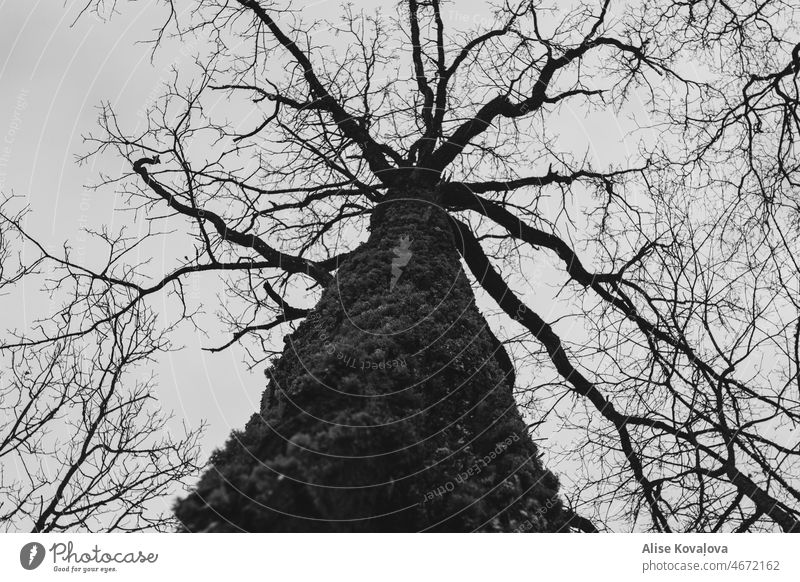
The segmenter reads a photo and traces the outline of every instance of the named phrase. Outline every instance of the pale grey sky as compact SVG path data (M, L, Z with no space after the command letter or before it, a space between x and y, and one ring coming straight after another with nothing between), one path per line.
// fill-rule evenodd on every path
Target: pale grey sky
M60 3L49 0L0 0L0 188L26 198L33 211L27 224L31 232L55 248L68 241L80 257L89 262L97 259L97 249L86 242L82 228L106 225L117 228L131 219L115 210L119 203L111 189L89 190L83 186L96 180L100 172L118 176L125 161L106 156L96 163L79 167L74 156L87 151L81 136L96 130L98 104L108 100L128 126L137 124L137 117L168 77L171 64L191 64L174 41L168 41L151 62L149 47L144 45L165 16L155 0L119 4L119 13L107 23L88 15L73 24L82 1ZM199 349L215 345L227 334L203 338L186 326L174 340L187 348L165 357L158 367L158 394L163 408L175 411L177 419L195 427L205 418L210 426L204 442L206 452L223 443L231 428L240 428L257 407L264 385L263 367L250 372L242 365L243 353L237 346L217 355ZM576 151L588 150L601 164L619 156L623 124L609 110L587 116L582 111L563 118L563 132L576 142ZM21 305L0 302L3 329L25 326L48 310L47 301L35 289L25 289ZM452 5L445 14L454 24L466 29L488 17L487 4L473 0ZM551 277L545 264L527 298L549 320L560 314L551 302L552 290L544 292ZM334 17L340 11L338 2L297 2L316 18ZM213 301L213 285L206 284L215 274L190 279L204 299ZM168 262L167 248L155 258L154 266ZM374 7L378 3L361 1L355 7ZM190 8L194 2L187 0L177 5ZM391 11L395 2L381 1ZM158 297L150 302L158 307Z
M113 210L119 202L111 189L95 191L83 187L97 180L100 171L117 176L124 161L104 156L105 167L77 165L75 156L87 150L81 137L97 128L97 105L109 100L132 124L138 122L137 115L166 78L167 67L174 62L175 55L159 53L151 64L149 48L136 43L151 38L151 31L164 14L149 1L120 7L122 13L106 23L86 16L71 27L79 2L69 2L67 7L50 0L31 1L1 0L0 5L0 143L8 149L0 164L2 189L25 197L33 210L27 225L31 232L56 248L67 240L75 250L75 256L91 263L100 249L88 242L80 230L107 225L115 229L131 219ZM232 427L240 427L258 407L264 379L263 370L248 371L242 363L242 351L236 347L214 356L200 350L215 343L184 328L174 342L186 344L186 349L166 355L158 367L158 395L162 408L175 411L176 419L195 427L205 418L210 426L204 441L206 453L223 443ZM14 326L24 328L47 311L46 299L35 289L24 289L24 301L12 308L8 298L0 298L2 329ZM195 277L190 283L202 285L203 281ZM155 269L162 257L155 256Z

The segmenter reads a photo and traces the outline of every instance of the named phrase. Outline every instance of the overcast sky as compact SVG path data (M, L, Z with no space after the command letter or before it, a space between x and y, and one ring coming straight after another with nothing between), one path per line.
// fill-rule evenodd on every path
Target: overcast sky
M109 101L135 125L138 113L147 103L150 95L165 81L168 65L173 63L176 55L159 53L151 64L149 49L137 42L151 38L151 31L164 14L149 1L122 7L122 13L106 23L88 16L73 24L79 2L69 2L66 7L52 0L0 0L0 153L5 151L0 168L1 189L26 197L33 210L27 224L30 231L55 248L67 240L84 259L91 262L95 248L81 234L82 227L119 226L128 219L113 210L119 202L110 189L94 191L83 186L96 181L100 171L117 176L124 160L102 157L103 166L76 164L75 156L87 150L81 136L97 129L97 105ZM200 350L213 342L186 329L174 341L187 348L164 356L157 370L157 394L164 409L175 411L176 418L196 427L205 418L210 427L204 441L206 452L223 443L232 427L241 427L258 406L265 379L261 369L250 372L242 364L242 351L236 347L215 356ZM13 325L23 328L49 308L38 290L27 288L21 311L11 310L8 302L0 304L4 330ZM162 259L156 255L154 269Z
M88 261L92 261L94 250L81 233L82 227L119 226L127 219L114 209L120 205L111 189L96 191L85 188L101 174L118 175L128 161L106 157L98 163L79 166L74 156L87 151L82 136L96 129L98 103L110 102L128 124L136 125L138 115L167 78L170 65L190 62L171 41L151 59L150 48L140 43L152 37L152 30L160 24L164 15L157 2L145 0L130 4L120 3L120 13L107 23L89 15L74 22L82 3L70 0L65 4L51 0L0 0L0 189L25 197L33 210L27 225L31 232L55 248L68 241ZM231 428L239 428L258 407L265 380L262 367L250 372L242 365L243 353L237 346L217 355L200 350L215 344L214 338L204 338L186 328L176 340L187 348L165 357L158 368L158 395L164 408L174 410L178 418L195 427L204 418L210 423L204 443L207 452L223 443ZM616 122L581 115L570 130L581 150L589 147L600 159L620 145L622 136ZM23 328L48 310L46 300L33 289L25 289L21 308L0 305L4 329L15 326ZM455 3L444 15L464 29L488 15L484 1ZM334 17L339 10L337 2L298 2L316 17ZM531 299L533 306L546 301L545 296ZM359 2L356 6L373 7L376 2ZM380 2L391 10L395 2ZM156 266L165 257L154 257ZM187 0L178 6L193 6ZM550 319L557 315L550 309ZM191 285L203 283L193 279Z

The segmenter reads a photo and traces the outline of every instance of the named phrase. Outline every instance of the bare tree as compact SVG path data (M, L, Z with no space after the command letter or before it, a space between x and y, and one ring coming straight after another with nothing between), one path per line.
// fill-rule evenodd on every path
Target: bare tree
M173 435L169 417L156 406L152 379L146 369L155 354L171 349L151 312L140 303L121 313L116 294L96 287L87 295L73 286L74 298L64 306L61 319L42 318L37 325L43 337L58 336L57 341L9 341L2 346L4 372L0 378L0 490L3 500L0 509L0 524L6 532L27 529L33 532L170 530L176 527L165 498L200 471L198 438L203 429L183 430L184 435ZM33 278L48 260L46 255L25 266L11 252L18 242L4 238L3 265L11 271L0 278L0 287L10 288L22 278ZM76 282L76 274L58 270L45 283L54 294ZM20 227L24 214L2 216L13 227L4 234L26 236ZM87 306L97 318L91 329L74 333Z
M125 254L142 240L113 239L110 265L98 273L42 251L42 260L57 262L85 291L62 317L84 304L80 326L21 340L16 347L55 345L126 317L156 293L173 293L184 307L181 318L192 319L180 281L190 273L214 272L228 284L220 315L233 333L230 343L245 342L253 366L277 354L259 414L218 453L194 493L177 508L187 530L353 528L436 529L639 529L659 531L800 530L797 421L800 414L800 315L798 309L796 142L800 61L797 6L778 0L659 2L503 2L470 30L460 30L458 7L435 0L399 2L394 17L344 7L340 22L315 21L296 3L197 0L190 15L182 16L176 3L165 1L167 19L155 42L165 48L171 36L200 39L195 69L177 71L149 113L145 131L126 131L124 119L105 104L89 156L108 154L130 160L130 173L101 180L126 194L129 206L150 219L179 215L192 250L155 284L145 284ZM635 148L603 168L558 135L570 110L635 115L640 130L627 138ZM521 432L525 438L498 465L448 499L414 505L414 519L358 514L356 500L375 511L417 498L460 475L478 450ZM469 387L449 412L379 442L360 443L353 428L331 435L330 424L357 428L423 413L432 394L443 397L461 382ZM525 268L546 264L559 271L555 321L536 313ZM401 326L436 312L444 328L462 320L437 308L439 299L469 322L439 347L436 325L406 344L392 336ZM358 380L343 368L351 358L367 363L412 356L420 357L406 375L380 371ZM367 480L359 480L365 457L426 440L429 429L441 440L394 464L375 462ZM490 437L480 431L499 419L514 386L528 425L525 431L516 415ZM560 498L529 437L562 436L547 441L548 466L562 478ZM465 265L473 291L496 307L487 325L465 288ZM98 313L91 288L127 298ZM482 388L498 398L481 416L470 411ZM407 401L392 401L393 389L420 382ZM390 410L369 408L363 397L382 394ZM275 343L288 324L295 329L282 351ZM470 381L474 362L486 363L485 376ZM107 2L89 2L86 10L114 10ZM367 483L375 489L373 498L354 493ZM530 487L512 476L524 466ZM448 433L455 417L471 419ZM508 484L509 498L490 497ZM331 450L340 463L319 460ZM421 480L408 477L435 465Z

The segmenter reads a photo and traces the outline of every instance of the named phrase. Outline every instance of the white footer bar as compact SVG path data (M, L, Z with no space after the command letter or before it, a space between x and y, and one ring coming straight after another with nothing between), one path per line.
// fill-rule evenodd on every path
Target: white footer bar
M748 579L762 581L800 580L800 537L780 534L685 534L657 535L641 534L547 535L521 534L452 535L446 534L384 534L366 535L298 534L286 535L268 534L192 535L170 534L0 534L0 579L5 580L55 580L160 581L231 580L321 581L330 582L442 580L453 581L536 580L660 580L723 581Z

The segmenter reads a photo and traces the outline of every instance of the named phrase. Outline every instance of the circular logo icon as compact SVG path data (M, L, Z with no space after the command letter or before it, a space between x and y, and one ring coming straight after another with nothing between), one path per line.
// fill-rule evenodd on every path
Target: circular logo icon
M23 568L27 570L33 570L40 566L45 557L45 549L42 544L35 542L24 544L20 552L20 562Z

